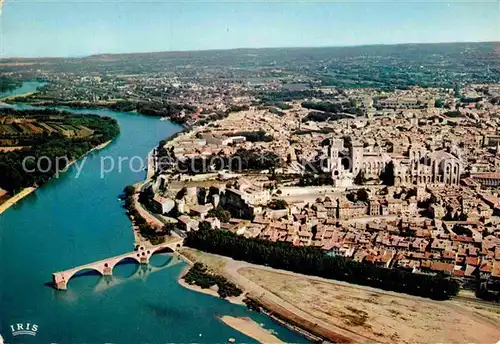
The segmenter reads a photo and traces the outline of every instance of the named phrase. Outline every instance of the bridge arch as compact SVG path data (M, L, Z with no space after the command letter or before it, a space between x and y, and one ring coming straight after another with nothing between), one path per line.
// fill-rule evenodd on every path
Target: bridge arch
M133 262L138 265L142 264L141 263L140 258L135 255L129 255L131 256L127 256L120 259L115 262L114 263L110 268L111 268L111 270L112 274L116 266L126 264L126 262Z
M70 282L70 280L76 277L83 276L90 272L96 272L103 277L104 273L99 268L93 267L84 267L82 268L77 270L68 275L63 275L63 279L66 285Z
M148 249L148 251L150 255L150 259L149 264L154 267L158 268L160 267L167 266L172 260L174 256L175 249L171 247L171 244L159 247L155 247ZM162 261L161 257L162 257L161 253L165 253L168 255L165 255L167 259L163 262L159 264L158 265L159 261ZM154 259L152 258L156 256L156 258ZM152 260L155 260L154 264Z
M147 251L150 251L151 256L157 253L174 253L175 251L169 244L168 246L158 247L152 249Z

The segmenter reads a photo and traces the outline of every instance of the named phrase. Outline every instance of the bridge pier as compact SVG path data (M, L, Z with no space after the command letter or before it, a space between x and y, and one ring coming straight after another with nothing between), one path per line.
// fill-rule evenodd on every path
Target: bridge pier
M61 290L67 290L67 283L65 282L63 283L59 283L55 284L56 289Z
M105 267L103 270L102 275L105 276L111 276L112 274L112 268L108 267Z
M56 289L61 290L67 290L67 282L64 277L64 276L59 275L54 273L53 276L53 284Z

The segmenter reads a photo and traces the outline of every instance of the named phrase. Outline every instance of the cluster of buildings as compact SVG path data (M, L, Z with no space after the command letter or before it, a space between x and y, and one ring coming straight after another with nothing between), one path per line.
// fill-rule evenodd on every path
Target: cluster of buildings
M330 255L346 257L361 262L373 263L388 268L397 268L417 273L444 274L460 280L464 287L474 288L480 280L487 284L500 279L500 198L484 192L478 193L462 186L433 187L370 187L339 190L333 189L311 201L290 200L284 210L270 207L272 200L283 195L293 195L296 187L280 187L274 190L268 187L269 181L241 178L234 183L220 184L212 194L204 193L203 200L199 199L200 187L190 187L183 198L175 200L182 215L178 217L178 227L184 231L199 230L201 222L209 222L212 229L225 229L246 237L285 242L295 246L313 246L325 250ZM212 210L221 208L230 212L231 218L226 223L211 215ZM355 195L362 189L369 195L367 200L354 199L349 195Z
M300 102L288 102L289 108L277 114L269 109L255 108L231 114L226 118L185 132L161 148L175 161L184 161L194 158L228 157L241 150L274 153L280 160L277 170L244 171L212 170L188 174L176 170L176 164L161 164L161 156L155 155L157 180L153 184L156 208L166 217L175 213L179 229L187 231L198 230L203 222L208 222L211 228L229 230L241 235L267 240L288 242L294 246L317 246L332 255L340 255L356 260L418 273L445 274L460 280L464 286L472 288L479 282L494 290L500 277L500 191L498 182L500 171L500 107L482 100L483 107L457 106L460 116L449 116L448 109L434 107L435 97L443 97L444 104L461 104L449 91L424 89L417 108L402 95L389 96L385 99L396 99L399 105L388 111L384 107L391 105L390 101L366 103L367 112L365 116L320 122L304 121L309 110L303 108ZM248 140L248 133L264 132L267 138L262 140ZM305 175L317 177L322 181L304 185L300 182ZM231 215L225 220L215 215L220 210ZM383 176L390 171L392 181L388 185ZM366 90L364 97L373 99L373 90ZM359 95L349 95L358 100Z
M182 122L190 126L210 118L210 114L222 113L234 107L249 105L251 100L247 92L254 87L250 87L242 82L231 82L223 79L211 78L211 81L197 80L191 75L186 79L181 72L177 75L149 73L143 74L123 74L102 76L99 72L92 72L85 71L78 73L44 73L43 78L51 81L46 84L35 94L20 98L24 102L28 102L38 105L64 105L87 108L102 107L130 111L135 109L122 104L142 104L163 112L167 118L169 112L167 108L170 105L182 106L197 109L186 115L190 118L183 118Z

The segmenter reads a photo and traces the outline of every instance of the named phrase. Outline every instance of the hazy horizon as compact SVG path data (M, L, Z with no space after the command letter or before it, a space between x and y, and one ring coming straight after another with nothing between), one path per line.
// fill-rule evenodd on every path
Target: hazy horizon
M498 1L445 2L438 0L424 2L336 1L308 2L264 2L252 0L227 2L194 0L184 2L176 1L164 1L142 2L120 0L84 2L73 0L61 2L38 0L7 0L3 5L3 12L0 18L1 46L1 58L59 57L64 58L86 57L91 55L160 52L221 50L238 49L346 47L369 45L493 42L500 41L500 9Z
M500 44L500 40L498 41L466 41L434 42L430 43L424 42L408 42L384 44L385 43L347 45L340 45L336 46L332 45L322 46L293 46L271 47L245 47L225 48L221 49L217 48L197 49L187 50L169 50L147 51L125 52L106 52L88 55L72 56L22 56L0 57L0 60L13 59L72 59L87 58L95 56L116 55L132 55L149 54L172 53L195 52L225 51L244 50L255 50L278 49L306 49L341 48L373 47L380 46L393 46L416 45L464 44L473 44L496 43Z

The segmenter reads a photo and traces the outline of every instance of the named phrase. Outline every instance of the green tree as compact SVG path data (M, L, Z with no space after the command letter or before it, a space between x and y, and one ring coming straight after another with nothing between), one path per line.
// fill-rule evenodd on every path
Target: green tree
M196 262L190 269L183 278L189 284L194 284L202 288L209 288L215 285L219 286L218 287L218 295L222 298L233 296L238 296L242 294L242 290L238 288L235 284L229 281L223 276L214 274L207 269L202 263Z
M441 275L433 276L413 273L395 269L390 269L367 263L359 262L343 257L334 257L329 255L324 251L316 247L297 247L285 242L272 242L255 238L248 239L227 231L200 231L188 232L184 245L207 252L224 255L239 260L243 260L255 264L267 265L274 268L292 271L299 273L334 279L362 285L436 299L447 299L457 294L459 289L458 282L448 277Z
M26 110L20 111L9 109L1 109L0 117L4 116L22 121L34 121L38 123L43 123L48 121L59 128L68 128L84 126L90 130L86 136L69 138L64 136L61 132L18 133L13 137L7 133L0 133L0 139L14 140L26 148L10 152L0 153L0 187L12 193L16 193L25 187L42 185L67 166L55 164L63 162L59 159L64 158L68 161L78 159L92 148L114 138L119 132L119 127L116 120L106 117L102 117L95 115L77 115L66 112L61 112L53 110ZM39 161L41 157L47 158L41 168L36 168L35 161ZM30 157L27 161L24 167L23 161Z
M199 223L199 230L202 231L210 230L212 229L211 224L211 223L207 221L203 221Z
M435 102L434 106L437 108L442 108L444 107L444 103L443 99L439 98L435 100Z
M127 185L124 189L125 196L132 196L135 192L135 187L132 185Z
M162 231L165 235L171 235L172 232L175 228L175 224L171 222L167 223L163 226Z
M221 221L221 222L228 223L231 218L231 214L230 212L225 210L221 207L220 206L216 208L209 211L208 214L209 217L215 217Z

